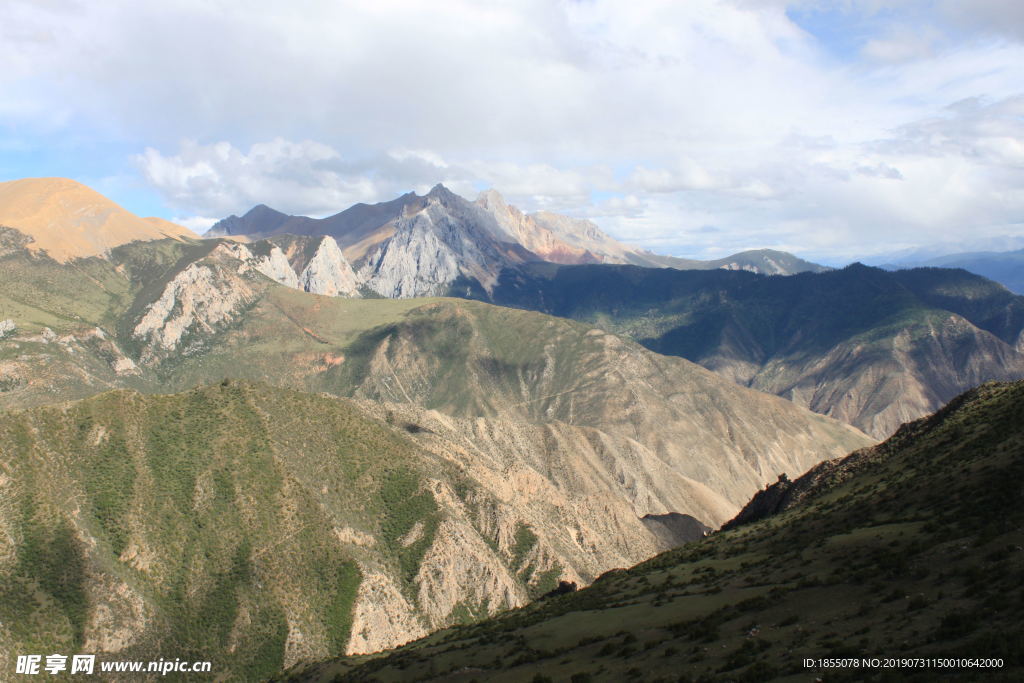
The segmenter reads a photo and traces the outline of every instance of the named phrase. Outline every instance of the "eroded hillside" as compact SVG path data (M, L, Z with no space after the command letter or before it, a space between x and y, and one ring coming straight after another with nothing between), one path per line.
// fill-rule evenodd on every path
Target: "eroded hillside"
M553 680L718 680L741 681L802 680L935 680L946 677L968 680L1018 681L1024 666L1024 640L1019 613L1024 604L1021 480L1024 476L1024 383L986 385L961 396L940 412L906 426L887 442L821 466L793 482L780 483L755 498L747 512L751 522L649 560L629 570L610 573L585 590L539 602L481 623L444 631L385 655L340 660L294 670L285 679L295 681L491 680L520 681L540 676ZM821 666L821 659L915 658L922 663L839 667ZM922 662L938 658L955 662L942 668ZM966 665L957 658L990 662Z

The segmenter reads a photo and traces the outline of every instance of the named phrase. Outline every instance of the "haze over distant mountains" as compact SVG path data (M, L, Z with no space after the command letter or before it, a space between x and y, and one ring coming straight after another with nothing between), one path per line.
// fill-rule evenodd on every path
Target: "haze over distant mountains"
M987 251L956 253L920 260L903 261L896 264L885 264L888 269L903 269L925 267L950 268L960 268L981 275L999 283L1018 294L1024 294L1024 249L1003 252Z

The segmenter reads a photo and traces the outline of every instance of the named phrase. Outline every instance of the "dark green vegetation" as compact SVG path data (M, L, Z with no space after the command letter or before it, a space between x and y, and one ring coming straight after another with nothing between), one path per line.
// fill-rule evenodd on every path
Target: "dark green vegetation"
M1015 293L1024 294L1024 250L1002 252L977 252L952 254L934 258L912 265L885 266L902 268L917 267L961 268L998 282Z
M617 266L535 264L506 272L493 298L496 303L536 310L589 323L632 338L658 353L684 357L746 385L791 399L811 409L843 420L880 439L890 434L899 424L936 409L959 393L984 381L1024 377L1024 358L1018 348L1024 328L1024 299L986 279L963 271L931 268L892 272L856 264L837 271L766 277L738 271L684 271Z
M860 336L868 340L883 336L887 329L952 311L1011 345L1024 328L1024 299L985 279L960 270L926 269L891 272L855 264L842 270L786 276L761 276L741 271L682 271L621 266L562 266L543 264L530 267L526 275L517 280L510 276L494 296L497 303L527 308L602 325L627 334L653 350L701 362L721 351L728 333L751 345L747 352L752 360L782 357L799 352L824 352L841 342Z
M1024 530L1024 382L986 385L961 396L934 415L909 424L883 444L820 467L793 483L803 491L800 501L781 512L656 557L629 570L611 572L585 590L541 602L474 625L451 628L384 655L341 660L292 671L288 680L604 681L637 680L649 681L888 680L937 680L943 672L936 670L805 670L803 658L891 657L1002 658L1002 670L962 670L957 680L1020 680L1024 667Z
M389 470L384 478L380 493L382 508L381 537L384 543L399 559L402 581L412 591L413 582L425 553L434 539L439 521L438 506L432 494L427 491L420 491L421 482L418 473L406 468ZM417 536L411 542L403 542L412 532Z
M14 542L0 549L0 612L4 652L78 652L91 636L91 652L117 650L119 659L179 658L215 661L215 674L246 682L275 673L299 657L339 655L348 643L363 562L411 580L441 515L423 477L462 479L443 463L432 461L395 429L371 419L349 402L247 383L227 382L177 395L147 396L125 391L109 392L81 402L0 414L0 531ZM384 542L365 548L342 537L339 530ZM425 528L419 542L402 545L400 538L417 524ZM302 642L289 642L289 624L303 633Z

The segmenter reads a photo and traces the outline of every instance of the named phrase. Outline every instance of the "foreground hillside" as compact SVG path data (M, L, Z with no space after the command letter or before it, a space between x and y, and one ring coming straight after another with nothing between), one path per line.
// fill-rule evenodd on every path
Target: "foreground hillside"
M287 680L444 680L448 681L597 680L836 680L934 680L949 672L938 669L830 669L802 664L805 658L997 658L1004 661L1001 669L959 669L959 680L1019 680L1024 670L1024 633L1019 614L1024 605L1024 505L1024 382L988 384L959 397L938 413L904 427L887 442L818 467L794 482L782 481L753 501L745 516L759 519L659 556L629 570L609 573L590 588L552 599L473 625L447 630L383 656L346 659L292 671Z
M684 357L738 383L787 398L814 411L840 419L877 438L886 438L901 424L932 412L961 392L988 380L1010 380L1024 377L1024 300L991 281L964 271L930 268L889 273L857 264L827 273L803 273L787 277L765 277L743 272L658 270L621 266L558 266L543 263L508 272L494 293L495 302L581 320L634 339L660 353Z
M586 454L551 455L525 425L501 443L519 452L500 454L483 440L475 447L466 441L471 431L438 414L414 424L402 410L262 386L228 381L177 395L148 396L126 391L110 392L81 402L0 414L0 529L9 541L0 553L0 658L6 667L22 652L94 652L104 659L184 658L215 661L217 676L252 681L299 662L392 647L440 628L522 605L565 580L582 583L613 566L636 562L681 542L640 517L610 470L570 473ZM664 466L650 473L682 485L680 477ZM550 429L548 438L571 439L568 429ZM496 425L478 425L498 438Z

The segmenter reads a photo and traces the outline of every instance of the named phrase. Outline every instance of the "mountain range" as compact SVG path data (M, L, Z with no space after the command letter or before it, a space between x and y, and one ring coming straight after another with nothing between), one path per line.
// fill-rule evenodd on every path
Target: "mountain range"
M373 223L400 210L405 214L377 231L382 241L368 253L349 252L357 260L356 279L377 295L393 297L439 293L480 299L581 320L630 337L658 352L686 357L741 384L784 396L810 409L845 421L880 439L903 423L934 411L958 393L985 380L1024 378L1024 307L1022 301L981 277L950 271L915 271L893 275L858 265L836 272L776 251L749 252L713 262L691 262L632 251L600 232L593 224L542 212L527 215L510 206L494 190L482 193L474 205L438 186L422 199L411 194L387 204L361 205L316 224L312 219L290 219L262 226L265 231L294 229L296 220L307 230L331 229L345 245L354 233L364 245L366 230L351 232L349 216L374 216ZM760 278L727 270L797 276L792 279ZM241 230L251 223L237 218L224 227ZM668 269L621 265L629 264L674 266Z
M641 267L611 263L566 265L544 261L527 247L564 255L584 244L593 259L624 260L637 253L607 237L588 222L543 213L524 215L490 190L471 203L439 186L422 198L411 193L385 204L355 206L327 219L291 217L258 207L241 219L226 219L212 232L228 232L244 242L217 248L235 253L252 268L286 286L313 293L354 298L411 298L440 294L480 300L572 318L633 339L657 352L688 358L740 384L783 396L815 411L838 418L880 439L903 423L933 411L958 393L984 380L1024 378L1024 306L1021 299L982 278L951 269L911 270L891 274L857 265L833 272L773 251L734 256L726 263L704 263L702 270ZM173 267L181 269L220 243L208 239L182 251ZM782 278L737 271L769 268L798 274ZM219 304L218 294L191 301L192 307ZM205 271L196 266L180 277L187 279ZM230 308L248 295L236 292ZM162 306L176 299L169 291Z
M0 203L0 310L0 527L12 542L0 557L0 658L35 649L100 652L126 659L160 656L217 659L226 679L254 680L337 656L377 652L457 624L475 622L628 566L692 541L736 516L754 496L754 508L791 515L805 495L788 495L789 476L870 445L977 383L1024 376L1024 299L965 271L933 268L890 272L858 265L830 271L774 251L749 254L695 268L634 259L667 259L617 243L585 221L544 213L524 215L491 190L471 203L443 188L319 219L286 216L264 208L218 224L229 236L201 239L168 229L167 234L71 182L32 181ZM959 403L982 424L1003 425L1003 412L983 414L1015 391L991 388ZM925 428L939 418L896 433L916 454L945 442ZM770 538L743 561L775 556ZM711 541L724 560L748 550ZM892 501L863 498L858 503L883 509ZM40 183L69 191L41 193Z
M285 214L260 204L241 217L231 215L211 227L204 237L232 237L254 240L280 235L327 236L334 238L352 264L367 258L373 249L411 230L417 216L426 213L436 223L440 214L446 214L440 224L455 224L463 231L471 229L475 240L492 239L506 246L499 249L515 251L506 265L530 261L542 261L565 264L597 263L630 264L648 267L671 267L681 269L737 269L768 274L791 274L804 271L821 272L829 269L783 252L768 250L753 250L716 260L702 261L660 255L619 242L603 232L591 221L544 211L527 214L508 204L496 190L482 191L474 202L469 202L439 184L423 197L411 192L390 201L372 205L357 204L335 215L320 219Z
M391 647L445 626L524 604L563 581L584 585L609 568L633 564L692 537L680 520L699 530L725 522L763 483L871 442L862 432L772 396L741 387L683 359L667 357L582 323L475 301L317 295L294 286L305 282L312 291L338 281L343 255L326 238L284 237L247 244L218 239L134 241L97 256L60 262L28 247L28 236L8 228L0 230L0 307L7 322L0 340L0 386L5 500L0 522L16 541L0 567L13 591L41 596L29 603L3 598L4 623L32 624L0 636L4 652L61 647L141 656L165 647L169 657L204 652L238 680L264 676L301 661ZM274 281L288 270L291 287Z
M986 380L1024 378L1024 299L986 279L961 270L929 268L891 272L855 264L840 270L770 278L744 272L647 269L625 266L564 266L531 263L504 277L492 298L498 304L522 307L579 320L634 339L656 352L688 358L738 383L783 396L813 410L845 421L880 439L889 435L901 424L932 412L961 392Z

